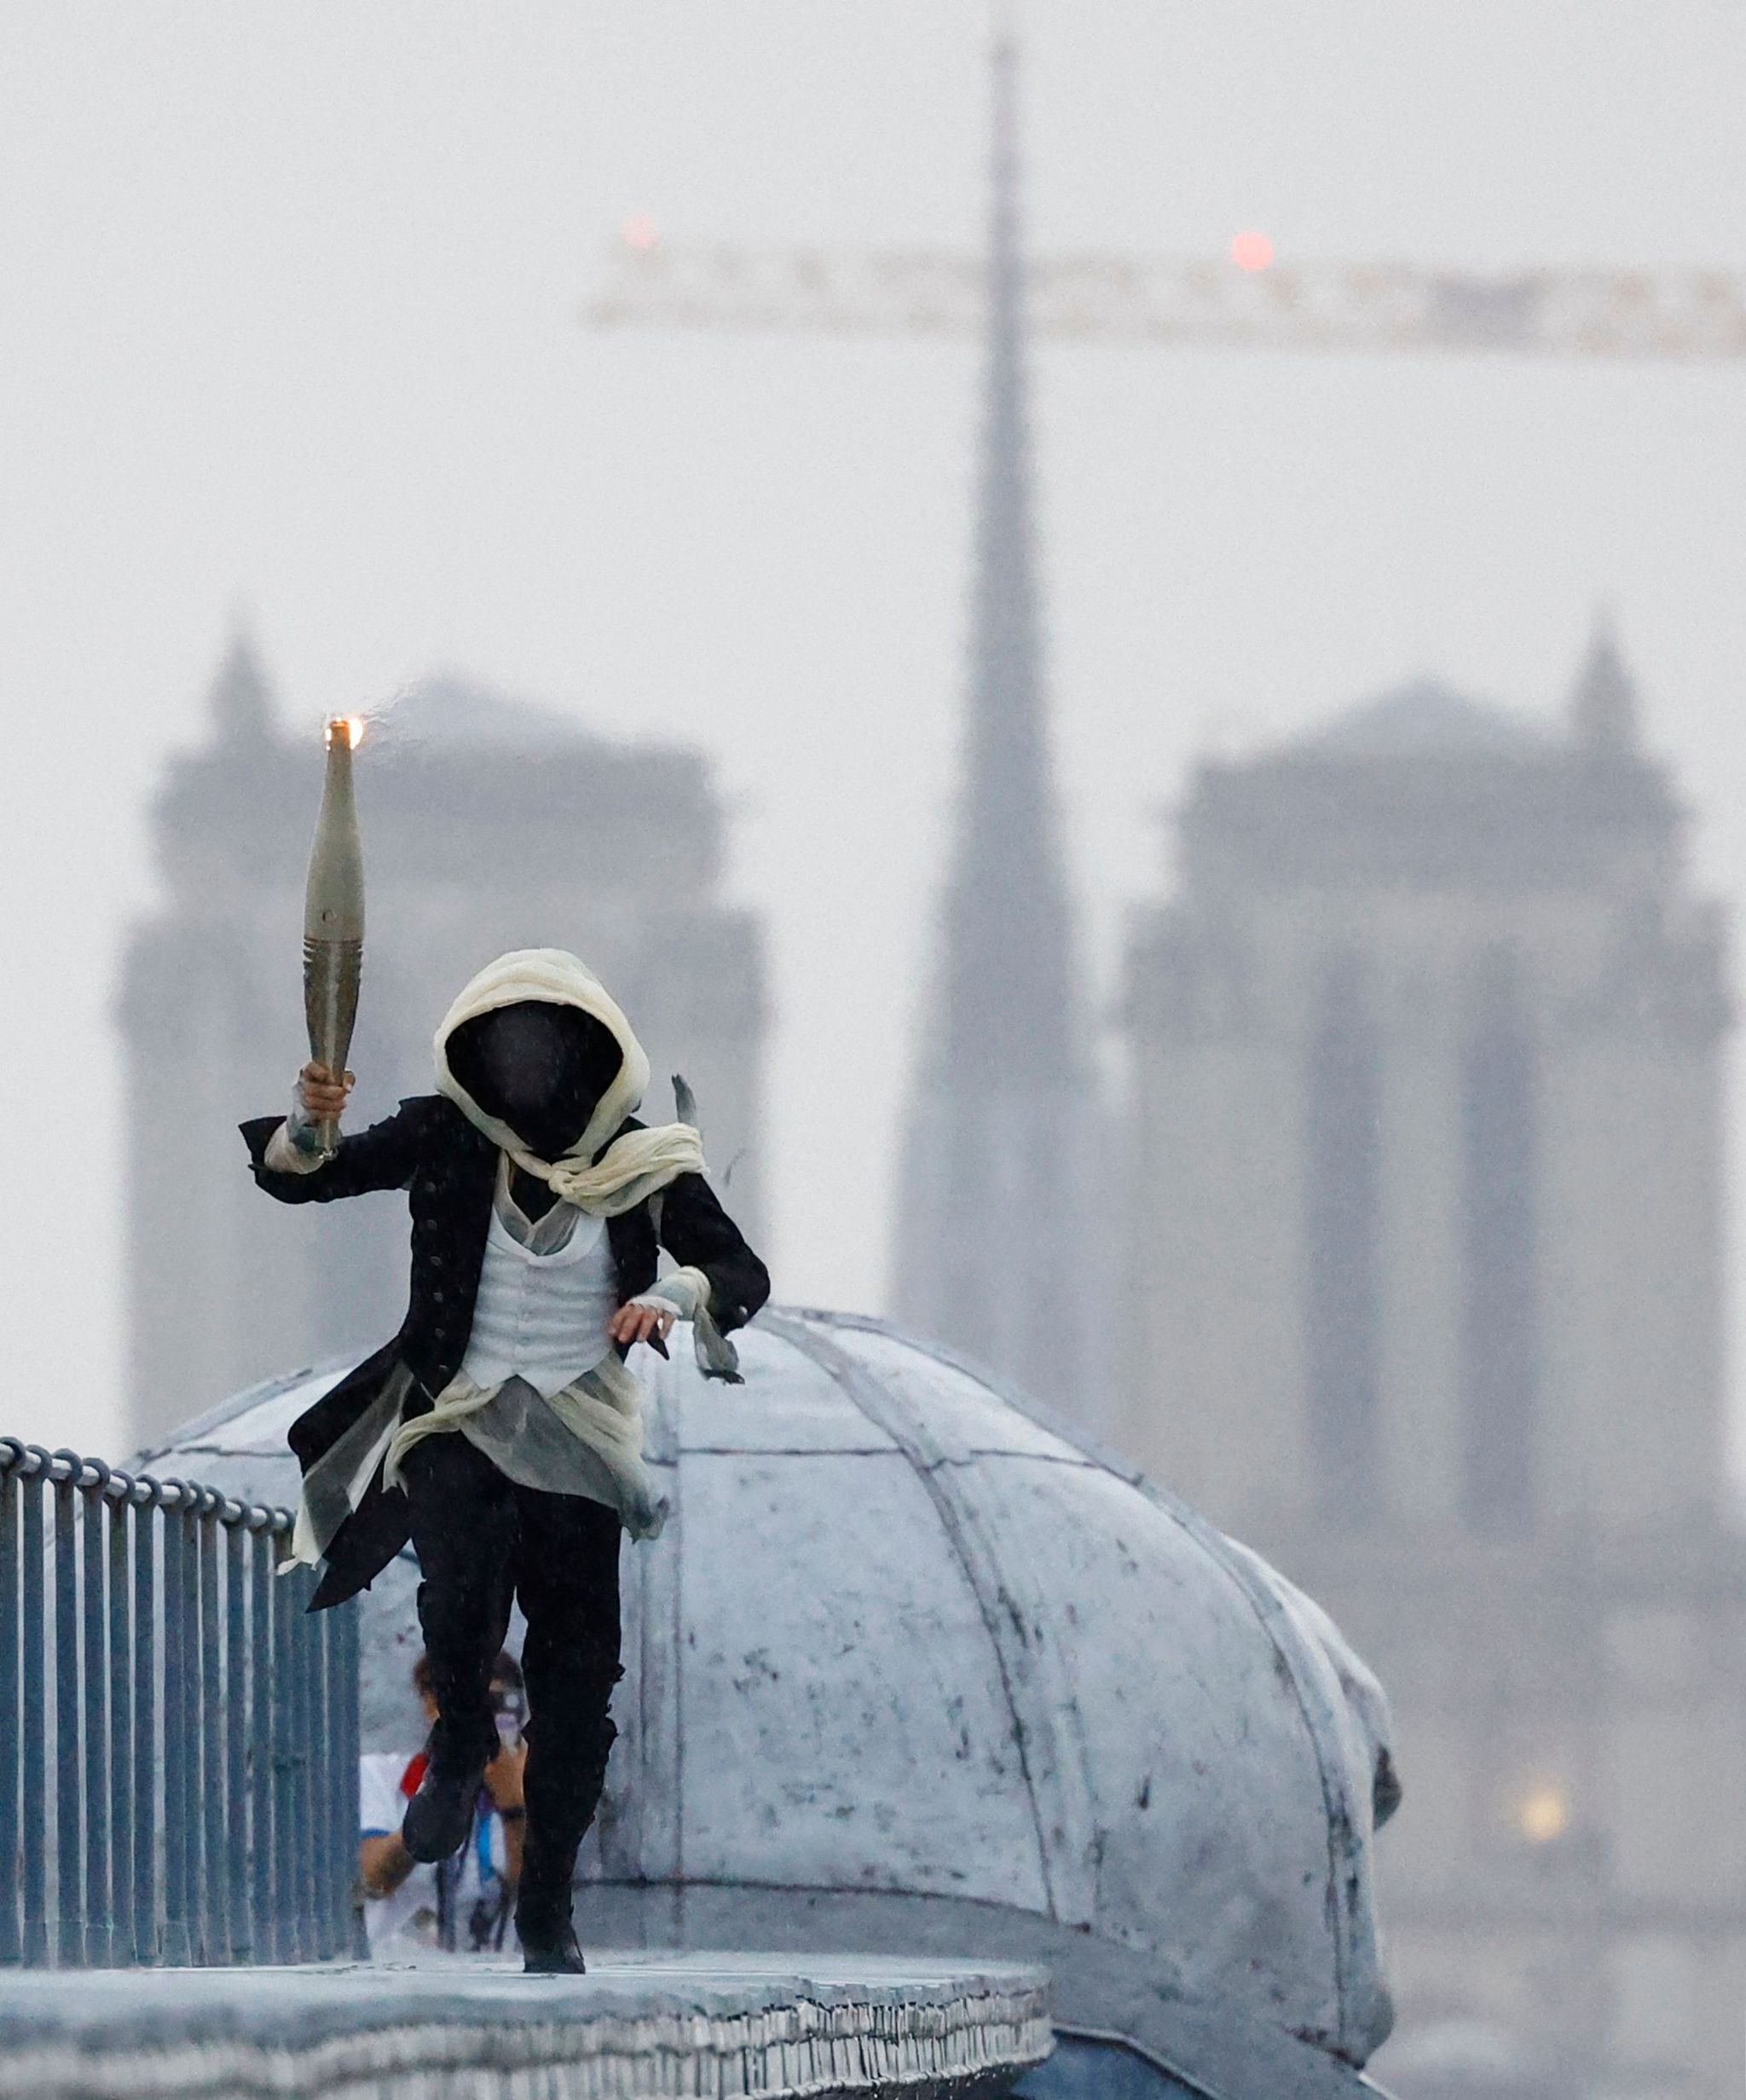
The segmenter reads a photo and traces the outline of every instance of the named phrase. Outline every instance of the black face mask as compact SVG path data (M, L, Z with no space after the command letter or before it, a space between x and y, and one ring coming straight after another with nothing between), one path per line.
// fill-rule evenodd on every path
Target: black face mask
M446 1047L449 1067L454 1078L483 1112L506 1124L535 1156L549 1162L561 1158L582 1133L598 1102L622 1066L622 1051L609 1029L579 1010L545 1002L528 1001L508 1005L464 1023L449 1036Z

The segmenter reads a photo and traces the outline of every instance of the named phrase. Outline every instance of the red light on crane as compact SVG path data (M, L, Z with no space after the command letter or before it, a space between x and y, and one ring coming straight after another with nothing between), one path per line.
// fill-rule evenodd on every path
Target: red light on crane
M656 246L659 236L656 223L649 214L638 212L630 215L626 220L622 229L622 239L626 246L636 251L645 252Z
M1271 265L1275 258L1274 245L1267 235L1257 230L1246 230L1237 234L1231 241L1229 252L1232 261L1241 269L1250 272L1263 270Z

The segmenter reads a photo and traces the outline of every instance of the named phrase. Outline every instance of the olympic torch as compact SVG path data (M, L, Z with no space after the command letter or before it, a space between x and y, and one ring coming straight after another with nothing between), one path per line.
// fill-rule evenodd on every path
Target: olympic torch
M353 788L352 755L362 735L363 723L356 718L335 718L327 724L324 788L312 847L306 887L304 954L304 1003L311 1056L340 1079L344 1073L356 1019L361 978L364 928L363 867ZM337 1148L340 1132L336 1120L319 1125L320 1143L326 1152Z

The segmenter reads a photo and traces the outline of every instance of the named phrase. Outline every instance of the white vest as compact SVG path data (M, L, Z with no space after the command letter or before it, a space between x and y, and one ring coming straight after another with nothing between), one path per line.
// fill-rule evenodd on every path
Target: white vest
M460 1374L481 1390L493 1390L517 1375L548 1399L598 1364L612 1347L606 1324L617 1307L617 1276L604 1218L581 1212L566 1244L551 1253L536 1254L516 1241L493 1208L470 1339Z

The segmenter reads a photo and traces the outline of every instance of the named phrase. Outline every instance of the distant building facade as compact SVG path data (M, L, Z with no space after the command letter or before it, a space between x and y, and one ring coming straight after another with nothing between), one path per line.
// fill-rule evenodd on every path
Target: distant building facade
M1087 1192L1099 1127L1082 1014L1065 859L1049 755L1026 398L1023 270L1018 228L1015 49L1005 43L995 49L993 206L968 700L953 837L909 1105L892 1250L892 1303L906 1330L963 1351L1067 1413L1085 1414L1092 1399L1084 1351L1097 1323L1084 1316L1085 1283L1098 1268L1086 1245Z
M1738 2100L1746 1996L1746 1556L1724 1507L1722 1050L1730 1018L1724 927L1686 886L1683 813L1663 770L1640 750L1631 680L1601 634L1561 725L1526 725L1426 682L1390 695L1282 751L1201 769L1182 813L1179 894L1136 919L1127 963L1132 1339L1123 1438L1131 1457L1304 1583L1374 1663L1396 1704L1407 1804L1379 1848L1405 2092ZM1477 2049L1495 2082L1461 2083L1462 2051Z
M300 985L303 882L320 786L320 735L285 732L252 653L239 642L215 684L209 741L172 767L155 811L162 905L133 934L121 1001L129 1096L130 1339L135 1439L142 1444L248 1381L336 1351L366 1349L391 1334L403 1313L406 1252L386 1195L310 1215L266 1202L250 1182L235 1123L280 1108L306 1051ZM563 946L582 955L630 1013L651 1058L653 1112L670 1113L668 1075L681 1070L697 1093L713 1171L755 1234L760 1078L766 1019L762 939L755 921L722 897L726 816L700 754L608 742L568 719L454 680L436 680L409 693L367 738L356 766L367 883L368 941L353 1065L359 1075L353 1125L390 1112L399 1097L431 1090L430 1039L451 997L483 962L509 946Z

